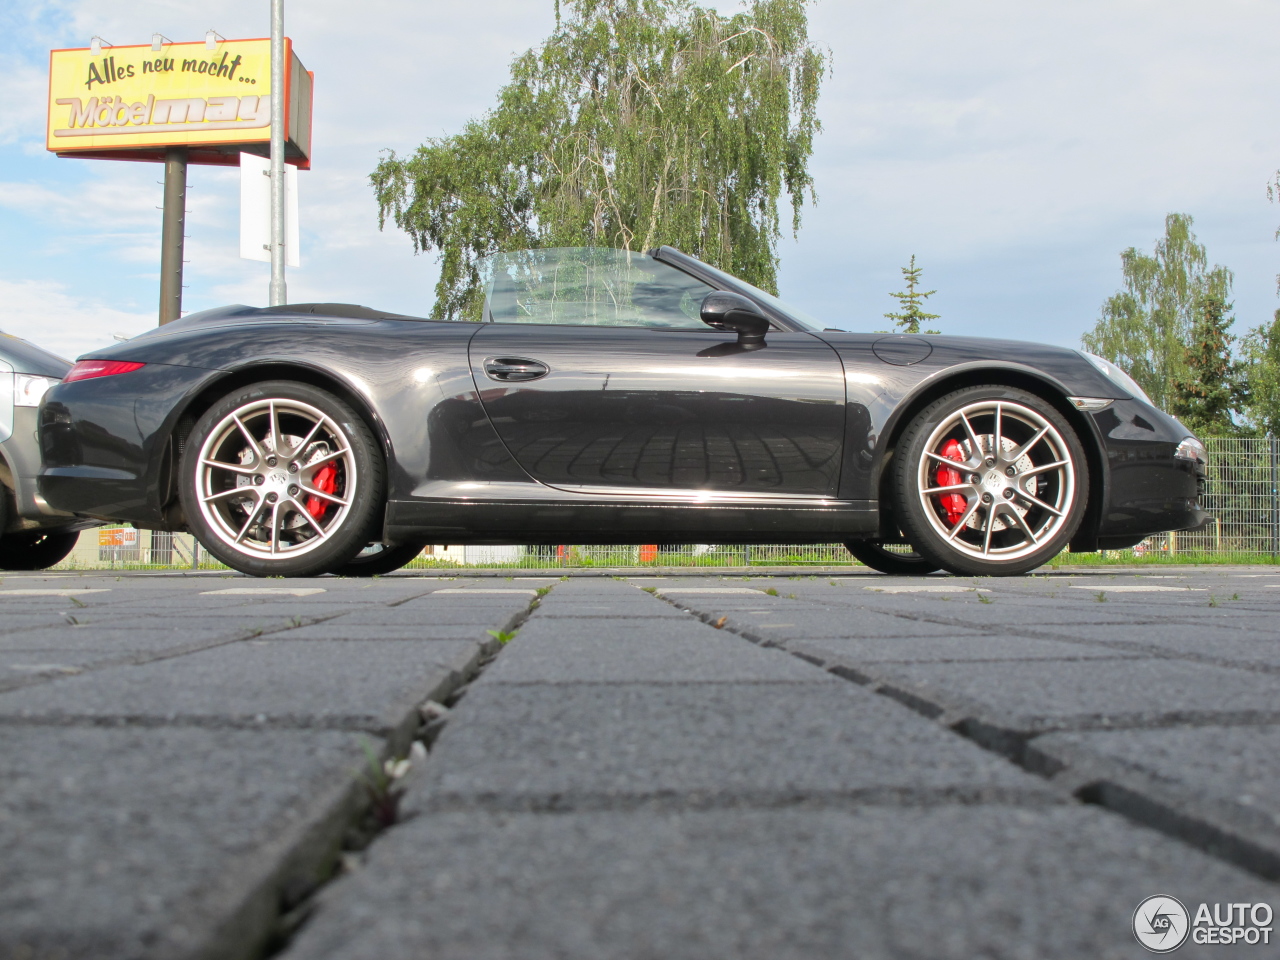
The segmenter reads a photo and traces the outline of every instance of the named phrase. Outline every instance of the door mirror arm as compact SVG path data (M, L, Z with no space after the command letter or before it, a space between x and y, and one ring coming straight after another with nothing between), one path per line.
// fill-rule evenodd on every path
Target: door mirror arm
M700 317L703 322L717 329L737 331L738 344L747 347L754 345L756 349L764 344L765 336L770 328L770 321L753 301L742 295L725 291L717 291L706 296L701 304Z

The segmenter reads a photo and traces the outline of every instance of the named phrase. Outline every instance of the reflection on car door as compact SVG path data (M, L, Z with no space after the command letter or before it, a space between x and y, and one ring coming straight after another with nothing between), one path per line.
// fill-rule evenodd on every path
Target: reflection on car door
M728 334L717 330L492 322L483 325L469 344L471 369L489 418L516 461L534 480L576 492L597 489L651 495L835 496L839 480L845 413L844 369L834 350L815 336L798 332L770 332L762 349L743 351Z

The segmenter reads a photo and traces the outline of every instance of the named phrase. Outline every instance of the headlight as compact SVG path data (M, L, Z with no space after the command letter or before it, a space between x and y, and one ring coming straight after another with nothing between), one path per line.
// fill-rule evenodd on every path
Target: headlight
M1155 405L1135 380L1113 363L1095 355L1081 351L1077 351L1091 363L1106 377L1123 390L1153 406Z
M57 379L39 376L14 374L14 405L22 407L38 407L44 395L50 387L59 382Z
M1203 443L1193 436L1189 436L1180 442L1175 451L1174 456L1181 459L1196 461L1203 465L1207 465L1207 451Z

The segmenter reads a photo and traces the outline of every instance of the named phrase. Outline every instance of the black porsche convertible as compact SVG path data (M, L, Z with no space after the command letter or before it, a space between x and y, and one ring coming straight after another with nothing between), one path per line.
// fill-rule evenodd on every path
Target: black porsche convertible
M1085 552L1130 545L1155 532L1200 527L1205 448L1184 426L1155 407L1128 376L1105 360L1069 349L1016 341L846 332L830 329L764 291L664 246L645 254L594 248L543 249L495 255L485 263L485 295L474 322L429 320L343 304L299 304L265 309L235 306L205 311L85 357L43 399L39 491L54 508L88 518L193 532L209 552L236 569L261 576L383 572L402 566L426 543L846 543L856 558L885 572L1014 575L1033 569L1066 548Z

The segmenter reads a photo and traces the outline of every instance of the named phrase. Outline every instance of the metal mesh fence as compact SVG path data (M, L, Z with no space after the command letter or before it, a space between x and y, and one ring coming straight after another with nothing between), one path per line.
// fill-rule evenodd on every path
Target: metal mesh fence
M1274 562L1280 549L1280 441L1272 438L1206 438L1210 459L1204 505L1215 521L1200 531L1155 535L1132 549L1095 554L1062 554L1057 562ZM407 566L411 569L487 567L522 569L585 567L727 567L857 565L841 543L816 545L686 545L429 546ZM201 549L189 535L103 527L83 534L77 549L58 569L227 569Z

